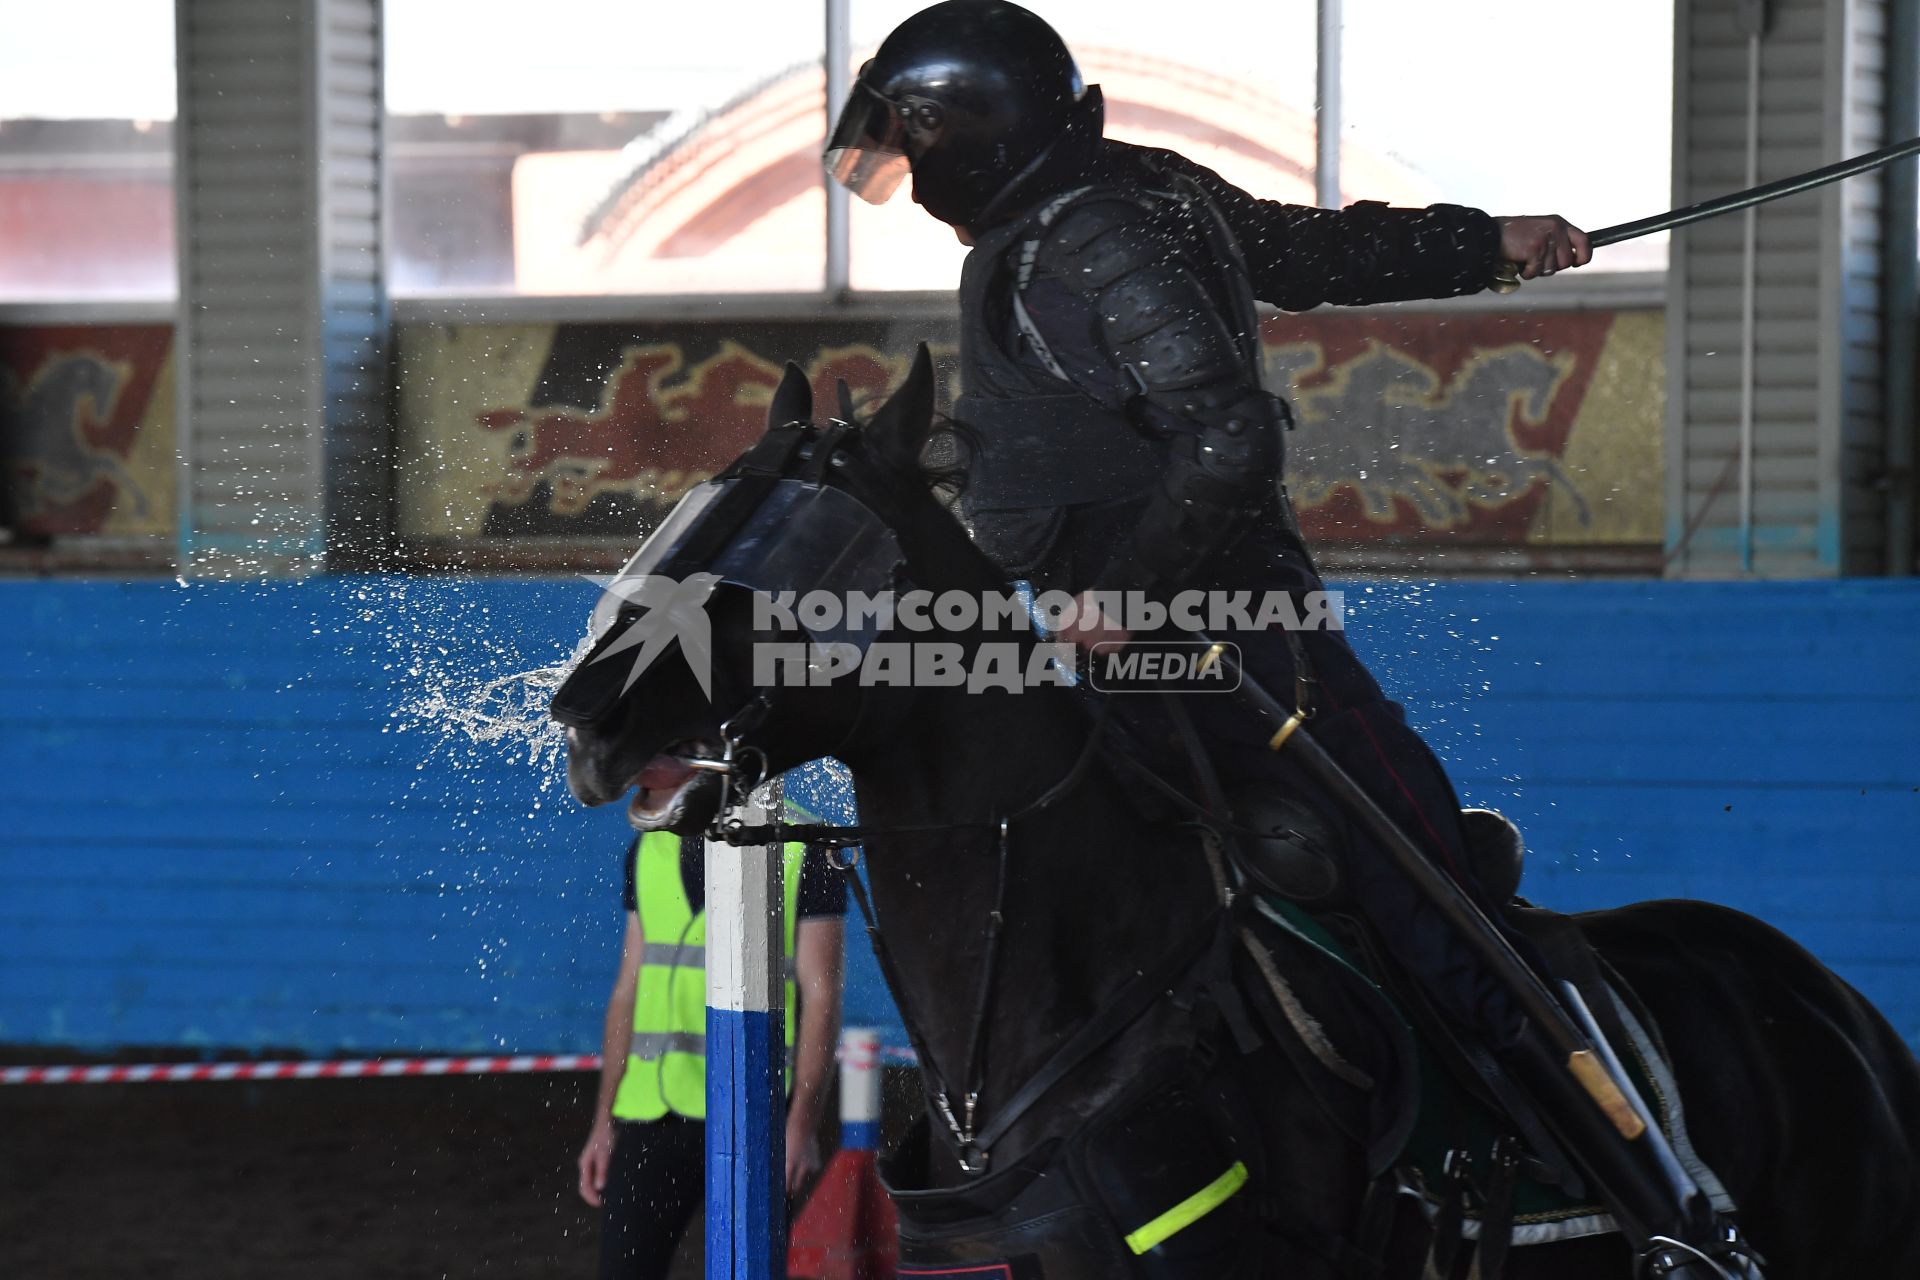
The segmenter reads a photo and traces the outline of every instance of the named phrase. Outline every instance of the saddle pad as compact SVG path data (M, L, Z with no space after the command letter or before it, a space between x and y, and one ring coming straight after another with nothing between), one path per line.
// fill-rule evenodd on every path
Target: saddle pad
M1412 1033L1418 1080L1417 1111L1397 1164L1431 1215L1436 1211L1448 1153L1459 1149L1472 1157L1472 1177L1484 1181L1495 1141L1512 1126L1480 1097L1462 1086L1440 1058L1442 1051L1401 1012ZM1633 1005L1609 985L1607 992L1627 1033L1627 1043L1619 1048L1632 1083L1655 1114L1678 1158L1717 1207L1729 1212L1732 1200L1691 1148L1675 1081ZM1515 1187L1513 1245L1519 1247L1614 1232L1618 1229L1610 1213L1601 1205L1571 1197L1558 1187L1523 1174ZM1392 1000L1363 959L1297 904L1262 896L1257 900L1260 912L1365 978ZM1469 1240L1479 1237L1480 1201L1469 1195L1462 1235Z

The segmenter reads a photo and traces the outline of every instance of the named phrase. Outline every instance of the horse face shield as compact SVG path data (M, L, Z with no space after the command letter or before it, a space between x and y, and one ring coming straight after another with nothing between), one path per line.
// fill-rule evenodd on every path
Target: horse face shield
M609 716L655 654L674 640L708 693L712 652L706 608L718 587L731 586L773 599L823 591L844 600L853 592L876 593L895 585L906 559L893 532L869 507L842 489L795 480L735 475L692 488L605 589L590 620L591 648L559 687L549 708L554 719L570 727L584 727ZM804 608L796 615L807 638L817 644L851 644L863 655L877 633L877 623L843 608L830 625L809 625Z

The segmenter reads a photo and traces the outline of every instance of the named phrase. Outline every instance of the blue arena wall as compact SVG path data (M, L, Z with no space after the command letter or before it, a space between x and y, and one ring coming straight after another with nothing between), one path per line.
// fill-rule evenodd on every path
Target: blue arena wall
M192 1046L314 1053L420 1050L583 1050L595 1047L620 933L619 859L628 837L618 810L581 811L552 762L530 764L525 745L477 743L409 704L567 657L595 594L581 579L377 578L251 584L0 581L0 1043L77 1047ZM1920 583L1889 582L1722 584L1593 581L1349 586L1348 615L1358 646L1452 767L1467 801L1505 808L1528 831L1530 896L1566 910L1665 896L1709 897L1756 913L1797 938L1871 996L1913 1043L1920 1039ZM897 1025L858 929L850 931L849 1022Z

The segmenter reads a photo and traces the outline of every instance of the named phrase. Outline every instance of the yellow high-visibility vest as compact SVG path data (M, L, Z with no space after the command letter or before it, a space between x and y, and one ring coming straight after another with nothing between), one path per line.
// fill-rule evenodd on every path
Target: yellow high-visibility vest
M627 1064L612 1108L618 1120L652 1121L672 1112L693 1119L705 1119L706 1044L705 911L693 912L682 881L679 835L650 831L636 843L634 877L643 945L636 992L632 1039ZM791 1052L796 1030L796 991L794 969L797 903L805 845L793 841L784 847L785 1044Z

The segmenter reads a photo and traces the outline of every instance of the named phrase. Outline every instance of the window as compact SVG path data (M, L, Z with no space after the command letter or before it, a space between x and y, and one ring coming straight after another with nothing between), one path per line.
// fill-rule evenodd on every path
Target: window
M1345 0L1342 81L1343 148L1393 157L1425 176L1435 198L1480 207L1497 214L1558 213L1589 230L1660 212L1670 206L1673 0L1623 0L1570 27L1547 19L1531 0L1479 0L1473 5L1434 4L1429 0ZM1664 269L1668 259L1665 233L1601 250L1593 269Z
M825 287L826 201L818 160L826 125L822 3L737 0L685 7L611 0L386 0L392 284L396 292L575 294L813 293ZM1579 56L1539 48L1538 16L1521 0L1495 0L1465 9L1421 0L1344 0L1340 162L1343 200L1459 201L1502 213L1558 211L1590 227L1653 212L1667 205L1672 0L1627 0L1578 32ZM1263 196L1312 203L1315 171L1316 5L1254 5L1237 0L1191 0L1171 12L1164 0L1054 0L1040 5L1108 99L1111 136L1177 149ZM952 288L964 249L904 196L882 207L850 202L850 286L863 291ZM926 0L850 0L853 68ZM1664 267L1665 241L1652 238L1603 253L1600 269Z
M176 293L172 180L172 122L175 111L173 5L166 0L65 0L60 4L0 5L0 301L53 302L92 299L167 299Z
M392 287L396 293L655 294L816 291L824 286L825 200L819 157L825 135L822 11L805 3L648 4L614 0L386 0L386 37Z

